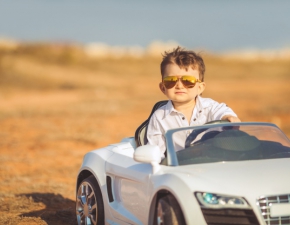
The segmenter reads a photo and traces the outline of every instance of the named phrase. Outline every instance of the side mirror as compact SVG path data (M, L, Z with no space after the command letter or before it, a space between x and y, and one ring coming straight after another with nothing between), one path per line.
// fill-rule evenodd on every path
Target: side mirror
M160 148L158 146L152 145L145 145L137 148L134 153L134 160L138 162L145 163L151 163L151 164L153 167L153 173L155 173L159 170L160 166L159 164L161 160Z
M134 152L134 160L138 162L147 163L151 163L153 162L160 163L161 159L161 156L159 147L154 145L145 145L138 147Z

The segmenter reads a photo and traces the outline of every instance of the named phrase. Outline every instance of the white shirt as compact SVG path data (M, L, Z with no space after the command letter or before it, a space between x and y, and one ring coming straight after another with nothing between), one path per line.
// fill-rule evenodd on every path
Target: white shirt
M147 134L148 144L153 145L158 145L161 151L161 156L165 157L164 155L166 148L164 133L169 129L182 127L202 125L208 122L215 120L220 120L223 116L227 115L231 115L237 117L233 110L224 103L219 103L209 98L203 98L198 96L196 100L196 104L193 110L192 116L189 123L184 115L176 110L174 108L171 101L170 101L165 105L157 109L152 116L149 122L147 130Z

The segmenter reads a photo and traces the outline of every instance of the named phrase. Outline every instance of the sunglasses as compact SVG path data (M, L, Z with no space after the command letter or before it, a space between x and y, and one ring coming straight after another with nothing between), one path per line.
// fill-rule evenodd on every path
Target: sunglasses
M170 76L164 77L162 82L167 89L170 89L174 87L178 81L179 80L180 80L185 88L193 88L197 82L202 82L202 81L198 79L193 76L188 76L184 75L186 76Z

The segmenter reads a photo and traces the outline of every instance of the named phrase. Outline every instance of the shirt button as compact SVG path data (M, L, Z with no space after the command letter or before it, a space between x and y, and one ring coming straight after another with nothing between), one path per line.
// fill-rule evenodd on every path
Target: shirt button
M182 117L182 120L185 120L185 117Z
M201 110L198 112L201 113L203 111Z
M196 118L194 118L193 121L196 121Z

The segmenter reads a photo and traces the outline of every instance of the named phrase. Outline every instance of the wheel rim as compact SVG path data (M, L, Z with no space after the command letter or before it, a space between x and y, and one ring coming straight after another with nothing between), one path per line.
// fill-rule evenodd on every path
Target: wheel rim
M160 201L159 200L157 207L157 225L164 225L164 213L162 205Z
M91 185L87 182L82 182L78 189L77 195L76 210L78 225L97 225L97 206L95 193Z

